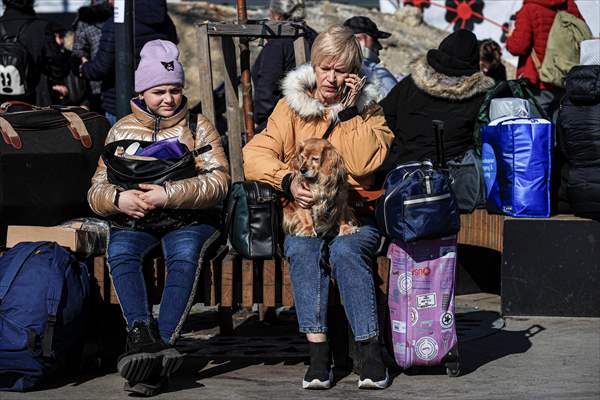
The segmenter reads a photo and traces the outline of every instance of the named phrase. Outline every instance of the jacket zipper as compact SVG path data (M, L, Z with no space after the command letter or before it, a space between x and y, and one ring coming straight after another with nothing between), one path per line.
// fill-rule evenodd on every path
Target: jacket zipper
M155 120L154 128L152 136L152 142L156 142L157 140L157 136L159 129L160 125L160 121L161 117L156 117Z

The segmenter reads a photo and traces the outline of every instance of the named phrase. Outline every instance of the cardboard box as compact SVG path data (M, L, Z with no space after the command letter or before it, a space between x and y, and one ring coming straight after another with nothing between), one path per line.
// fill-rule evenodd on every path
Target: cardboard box
M8 226L6 247L10 248L21 242L47 241L56 242L60 245L65 247L76 253L86 256L99 255L103 255L105 251L106 239L102 234L96 231L81 229L82 223L78 222L65 226L42 227L38 226L18 226L14 225Z

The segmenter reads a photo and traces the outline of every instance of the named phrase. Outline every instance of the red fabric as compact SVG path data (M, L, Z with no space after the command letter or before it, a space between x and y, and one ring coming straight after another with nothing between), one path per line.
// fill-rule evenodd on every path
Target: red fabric
M531 50L533 46L541 64L544 58L546 46L550 30L555 17L558 11L566 11L579 18L583 19L574 0L524 0L523 6L516 14L515 28L511 35L507 38L507 50L512 54L519 57L517 71L517 78L524 77L536 87L542 90L552 88L552 86L539 81L539 77L531 56Z

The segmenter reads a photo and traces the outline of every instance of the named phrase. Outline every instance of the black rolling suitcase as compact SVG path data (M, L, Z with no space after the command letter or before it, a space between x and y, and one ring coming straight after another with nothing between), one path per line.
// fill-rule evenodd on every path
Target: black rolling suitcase
M104 142L110 126L108 122L103 116L79 107L57 107L39 108L22 104L10 104L6 103L0 106L0 130L2 138L0 142L0 247L4 245L7 225L55 225L68 219L91 215L86 196L100 156L104 148Z

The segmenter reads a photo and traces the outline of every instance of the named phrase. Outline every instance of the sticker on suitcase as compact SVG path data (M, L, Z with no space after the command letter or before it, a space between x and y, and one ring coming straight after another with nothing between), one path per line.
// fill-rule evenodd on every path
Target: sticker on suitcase
M417 308L420 309L427 308L431 308L436 306L436 294L434 293L427 293L429 294L419 295L416 297L417 303Z

